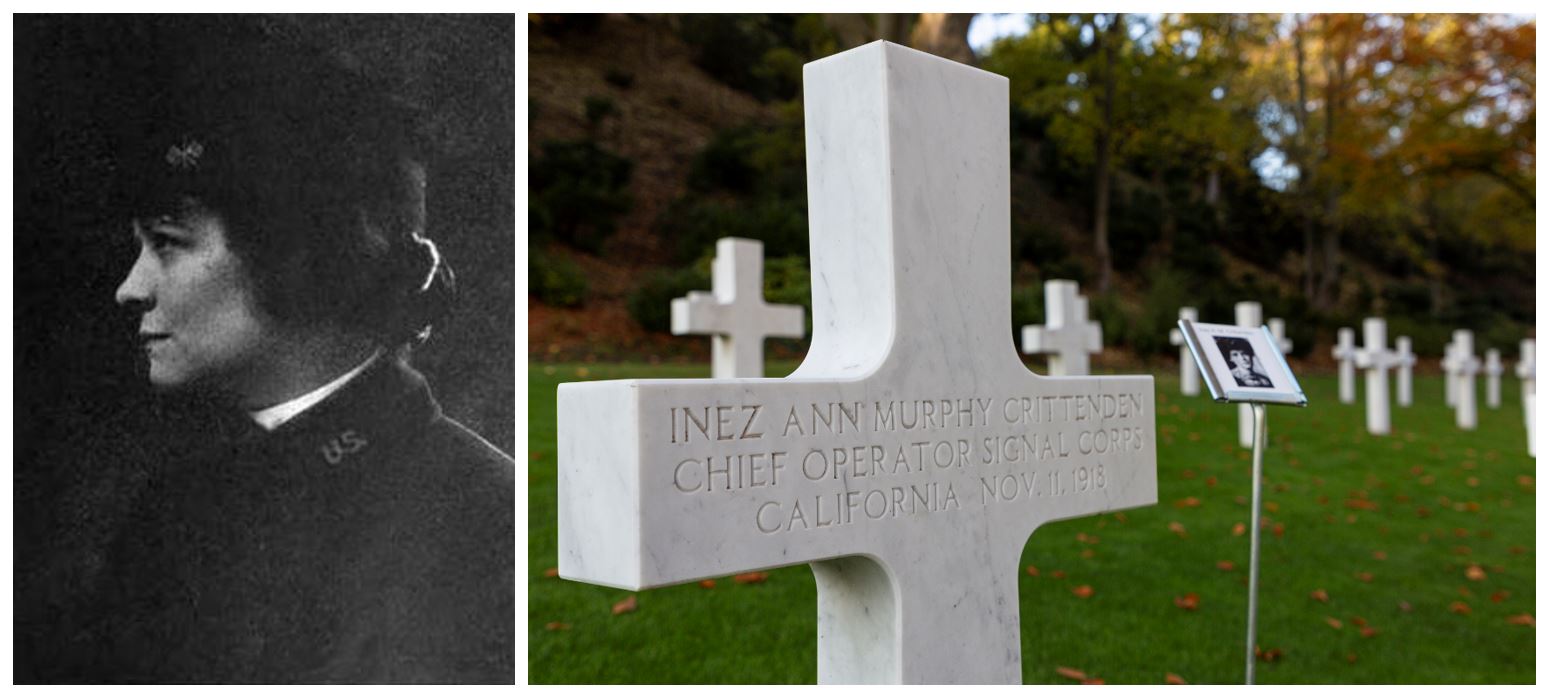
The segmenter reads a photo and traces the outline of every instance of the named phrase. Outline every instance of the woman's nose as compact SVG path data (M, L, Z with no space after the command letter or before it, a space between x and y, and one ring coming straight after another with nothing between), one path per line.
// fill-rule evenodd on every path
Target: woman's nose
M154 276L150 256L142 249L133 266L115 292L115 300L117 304L139 310L147 309L154 305Z

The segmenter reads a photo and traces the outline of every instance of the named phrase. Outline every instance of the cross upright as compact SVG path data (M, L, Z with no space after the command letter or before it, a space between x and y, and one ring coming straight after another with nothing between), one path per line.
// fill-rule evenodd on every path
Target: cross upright
M817 584L818 678L827 683L1018 683L1021 679L1017 567L1026 542L1038 525L1055 520L1156 503L1154 383L1149 376L1043 377L1028 372L1006 332L1011 317L1008 83L1003 77L880 40L804 66L804 90L814 322L812 345L801 366L786 379L622 380L562 384L558 391L559 573L568 579L636 590L809 562Z
M1492 348L1486 351L1484 364L1482 368L1485 379L1486 407L1495 409L1500 407L1500 380L1504 369L1498 349Z
M1293 341L1286 335L1284 319L1279 318L1270 318L1267 322L1269 329L1279 348L1284 355L1290 354L1294 346Z
M712 376L716 378L764 377L763 344L766 337L801 338L804 334L804 310L801 306L768 304L763 297L763 243L756 240L728 237L718 239L713 263L712 292L694 291L671 301L671 330L674 335L707 334L712 335Z
M1236 326L1251 328L1259 328L1263 325L1262 308L1258 302L1250 301L1237 302L1234 308ZM1239 418L1239 443L1241 447L1251 448L1253 444L1255 427L1251 405L1241 402L1238 406Z
M1068 280L1047 280L1044 285L1046 313L1046 324L1024 326L1022 330L1023 352L1030 354L1049 354L1048 376L1077 376L1090 374L1088 355L1102 351L1102 331L1099 322L1088 320L1088 300L1079 294L1077 282Z
M1480 368L1479 358L1474 355L1473 336L1471 331L1460 329L1453 332L1452 354L1444 358L1443 367L1454 385L1455 397L1456 423L1459 428L1466 430L1474 430L1477 424L1475 385L1475 376Z
M1535 456L1534 422L1536 395L1535 370L1535 361L1536 341L1532 339L1525 339L1520 341L1520 355L1514 370L1522 383L1521 391L1528 437L1528 450L1530 457Z
M1408 407L1412 405L1412 369L1416 363L1416 357L1412 350L1412 340L1407 336L1397 336L1396 341L1396 403L1402 407Z
M1356 351L1354 360L1356 367L1366 370L1366 402L1367 430L1375 435L1386 435L1390 433L1390 416L1387 372L1391 368L1399 366L1399 354L1386 348L1386 324L1383 318L1364 318L1363 325L1364 346Z
M1189 396L1199 395L1200 385L1199 369L1189 349L1181 331L1176 327L1169 331L1169 343L1179 347L1180 381L1180 391L1182 395ZM1183 320L1198 321L1198 311L1193 307L1181 307L1179 311L1179 319Z
M1338 361L1338 395L1340 403L1351 404L1355 402L1355 369L1354 362L1357 350L1355 345L1354 330L1350 328L1338 328L1337 333L1337 342L1332 351L1332 357Z

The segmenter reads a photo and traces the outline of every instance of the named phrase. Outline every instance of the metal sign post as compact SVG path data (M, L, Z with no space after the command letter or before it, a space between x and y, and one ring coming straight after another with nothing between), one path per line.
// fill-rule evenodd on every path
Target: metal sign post
M1256 658L1257 602L1257 586L1259 569L1261 494L1263 452L1267 434L1266 407L1260 403L1252 403L1255 424L1253 446L1251 527L1251 544L1249 574L1246 663L1246 685L1254 685Z
M1273 403L1306 407L1307 401L1281 351L1281 347L1266 327L1255 328L1199 323L1189 320L1179 320L1179 327L1214 399L1224 403L1245 403L1251 407L1253 418L1252 463L1252 498L1247 635L1245 656L1246 684L1254 685L1256 663L1257 599L1260 546L1260 524L1263 460L1267 437L1266 405Z

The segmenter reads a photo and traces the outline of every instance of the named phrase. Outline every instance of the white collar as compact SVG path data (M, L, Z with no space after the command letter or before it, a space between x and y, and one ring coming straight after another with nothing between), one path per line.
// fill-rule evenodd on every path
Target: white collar
M318 388L298 397L273 406L249 413L250 417L266 431L272 431L326 398L345 385L349 381L363 372L384 353L379 347L369 358L351 370Z

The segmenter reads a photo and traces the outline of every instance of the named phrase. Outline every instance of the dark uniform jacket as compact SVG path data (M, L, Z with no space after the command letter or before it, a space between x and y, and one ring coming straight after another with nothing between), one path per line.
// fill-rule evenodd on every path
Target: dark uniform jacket
M514 466L511 459L441 412L420 375L401 363L384 360L271 434L254 428L191 463L153 478L110 555L98 620L89 636L90 661L76 670L83 681L193 683L371 682L510 683L514 681Z

